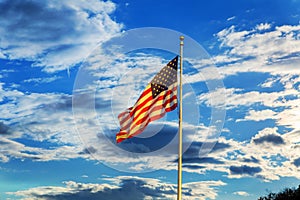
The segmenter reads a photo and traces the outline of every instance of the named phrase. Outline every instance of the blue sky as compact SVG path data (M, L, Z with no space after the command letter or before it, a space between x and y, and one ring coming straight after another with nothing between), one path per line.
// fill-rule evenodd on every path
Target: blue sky
M184 58L184 112L183 199L256 199L271 191L276 192L286 187L298 187L300 180L300 95L300 0L264 0L242 1L235 0L187 1L124 1L76 0L72 1L0 0L0 199L176 199L177 165L177 111L170 112L162 119L152 123L142 134L121 144L115 144L114 137L118 130L117 114L129 107L134 103L145 86L158 71L179 52L179 35L185 35Z

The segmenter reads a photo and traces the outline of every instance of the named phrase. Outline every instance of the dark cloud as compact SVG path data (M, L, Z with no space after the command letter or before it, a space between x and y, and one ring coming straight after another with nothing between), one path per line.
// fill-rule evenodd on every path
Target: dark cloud
M119 147L127 151L137 153L144 153L153 152L161 149L168 145L171 147L165 151L166 155L168 154L172 154L177 153L177 147L178 147L177 143L175 144L170 144L170 143L177 133L177 128L171 125L167 124L163 125L156 123L150 123L146 128L146 129L139 135L144 137L145 138L134 137L124 141L122 143L118 144ZM106 130L106 135L110 136L110 140L115 143L115 134L120 130ZM99 134L98 138L101 138L101 134Z
M212 150L213 152L217 152L222 151L232 146L230 146L230 145L225 143L217 142L213 148Z
M175 188L166 186L162 184L156 185L152 185L140 179L129 178L121 180L120 187L115 187L105 186L97 189L96 185L91 185L76 183L71 183L72 188L77 190L68 191L68 190L63 191L60 193L56 192L52 192L52 188L49 187L49 191L42 193L43 194L34 192L28 193L26 195L34 198L52 200L77 200L88 199L92 200L96 199L122 200L138 200L145 199L145 197L149 196L153 198L165 198L168 194L175 195L176 193Z
M0 122L0 135L3 134L7 134L12 133L10 131L10 127L6 125L2 122Z
M193 170L202 169L206 168L204 166L192 165L187 165L185 164L181 167Z
M46 109L47 110L55 111L60 110L64 110L73 108L72 107L72 97L65 95L61 95L63 96L58 97L55 102L48 104L46 103L41 105L41 107Z
M57 1L45 0L41 1L37 0L2 0L0 3L0 31L1 39L0 48L3 54L10 59L27 59L33 61L35 66L39 66L46 67L45 71L53 72L64 69L64 66L71 66L81 61L90 51L99 42L104 41L120 31L122 25L115 22L108 16L115 10L115 3L93 0L86 2L71 1L65 0Z
M219 164L223 164L224 162L219 160L215 158L209 157L199 157L199 153L203 144L208 144L209 147L210 143L194 142L193 142L191 146L183 153L183 163L206 163ZM223 143L216 142L212 149L212 152L216 152L219 151L224 150L230 147L230 145ZM176 162L177 162L177 160L173 161Z
M103 191L93 192L92 189L87 189L78 191L73 193L74 192L66 192L62 194L54 195L48 194L50 195L45 195L31 194L36 198L51 200L81 200L86 199L90 200L99 199L120 200L129 200L127 199L137 200L144 199L144 194L133 187L126 187L123 189L115 189L107 188Z
M100 98L95 98L94 92L92 91L93 92L76 93L76 98L72 99L72 96L64 94L60 95L57 95L55 99L50 102L44 102L38 107L48 111L69 111L73 108L79 110L90 111L94 111L95 108L98 113L102 113L105 112L110 109L111 104L111 100L104 100Z
M111 111L111 100L105 100L99 96L95 96L95 91L91 90L87 91L81 92L77 92L73 93L73 100L70 96L70 98L60 99L68 106L72 106L76 109L82 109L86 110L87 109L92 110L97 109L95 110L99 113L102 113L107 111Z
M84 148L82 152L78 153L81 154L93 154L97 152L97 149L92 146L89 147L85 148Z
M234 175L250 175L252 176L256 174L257 173L261 172L263 170L259 167L252 167L245 165L241 166L231 166L230 169L230 173Z
M204 147L209 147L213 146L211 152L217 152L222 151L226 149L232 147L228 144L219 142L214 143L204 142L206 143L200 142L193 142L192 144L185 153L185 155L194 156L199 156L199 152L200 150L205 151L205 149L201 149L204 144L206 146Z
M182 161L184 163L207 163L218 164L222 164L225 163L214 158L209 157L205 157L201 158L197 157L188 158L183 156ZM176 161L177 163L177 160Z
M244 158L243 160L244 162L253 163L259 163L260 161L254 157L252 156L249 158Z
M8 145L11 144L7 141L4 141L0 140L0 145Z
M7 0L0 3L0 21L1 25L4 25L8 33L3 35L3 37L11 36L11 40L17 41L23 39L23 40L38 41L49 41L51 40L56 41L60 39L67 34L74 37L75 32L74 27L75 27L73 18L76 16L75 10L72 10L65 7L60 10L54 7L50 8L46 5L48 4L44 1L20 0L11 1ZM65 13L65 16L61 15L62 9Z
M293 163L296 167L300 167L300 158L296 159L295 159Z
M253 139L253 141L255 144L270 143L274 144L275 145L280 145L285 143L282 137L278 135L270 134L268 135L266 135L259 138Z

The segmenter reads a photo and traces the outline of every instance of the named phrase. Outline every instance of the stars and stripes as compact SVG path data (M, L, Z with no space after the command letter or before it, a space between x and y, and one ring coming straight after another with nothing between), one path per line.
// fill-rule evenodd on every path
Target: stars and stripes
M120 123L120 130L118 134L117 132L116 139L117 143L121 142L126 139L130 138L142 132L150 122L161 118L166 114L164 113L174 110L177 106L177 76L178 56L173 59L163 68L160 71L152 80L147 86L133 107L131 107L119 114L118 118Z

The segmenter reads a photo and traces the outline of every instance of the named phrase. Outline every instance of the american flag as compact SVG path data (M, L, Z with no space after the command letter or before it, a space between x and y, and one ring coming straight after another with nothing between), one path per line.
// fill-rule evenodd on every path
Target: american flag
M120 131L117 133L116 138L117 143L141 133L151 121L157 120L161 118L168 112L174 110L177 106L177 76L178 56L177 56L169 62L166 66L161 69L147 86L138 99L134 106L127 109L123 112L118 115L118 117L120 124Z

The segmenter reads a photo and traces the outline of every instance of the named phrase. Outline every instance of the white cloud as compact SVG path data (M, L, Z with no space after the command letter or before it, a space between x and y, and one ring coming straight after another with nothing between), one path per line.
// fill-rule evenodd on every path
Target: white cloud
M24 80L25 83L49 83L57 80L63 78L58 76L52 76L54 77L44 78L33 78Z
M268 78L265 82L260 85L262 88L271 88L274 84L275 83L281 79L278 77L277 78L271 77L273 78Z
M21 160L29 159L35 161L45 161L62 160L66 160L79 157L78 153L81 149L79 147L71 146L66 146L62 145L57 147L57 143L52 149L47 149L27 146L18 142L2 137L0 139L1 148L0 153L1 151L0 161L3 162L7 162L12 158L17 158ZM82 158L88 158L88 156L86 155L81 155Z
M257 121L261 121L269 119L276 119L276 112L273 112L275 111L269 109L265 109L265 110L258 111L252 110L250 110L243 120L236 120L239 121L245 121L250 120Z
M267 30L271 28L271 24L266 23L262 23L258 25L257 24L256 29L260 31Z
M261 167L262 171L256 175L266 181L271 180L279 180L280 177L292 176L300 178L297 167L292 164L293 160L300 157L300 155L297 144L299 142L299 138L295 138L298 132L290 132L282 135L278 133L278 128L266 128L260 131L251 139L250 143L245 144L240 146L239 150L249 156L257 159L257 161L253 163L253 166L257 166Z
M9 59L26 59L34 62L33 65L44 67L45 72L53 72L65 69L83 60L98 43L105 41L120 32L122 25L114 21L110 16L116 8L115 4L109 1L104 2L95 0L88 1L78 0L70 2L66 0L60 1L11 1L5 0L0 3L0 26L1 41L0 46L2 53Z
M2 139L3 145L1 145L2 157L2 161L7 161L11 158L15 158L24 159L29 158L37 161L58 160L73 159L71 158L82 157L87 158L88 154L79 154L83 149L83 148L74 128L72 112L72 100L70 95L55 93L24 93L17 90L4 87L0 85L0 91L4 91L0 93L0 102L5 98L6 102L1 102L0 107L4 122L10 129L10 134L5 134ZM29 140L32 140L37 143L42 142L45 144L47 143L51 148L41 146L41 148L35 148L13 141L17 138L25 138Z
M271 92L249 91L245 92L241 89L234 88L220 89L199 95L198 99L200 103L204 103L211 107L216 107L224 105L224 102L226 102L226 109L236 109L241 106L249 107L249 112L244 119L236 119L237 121L241 121L250 120L259 121L268 119L272 119L276 121L277 125L289 127L294 129L298 131L300 127L298 122L300 119L298 114L300 109L299 104L299 92L295 85L299 83L297 78L294 79L292 78L289 79L284 76L280 80L283 84L285 88L284 90L276 92ZM254 104L258 104L262 106L268 107L273 109L283 107L285 108L281 111L276 111L269 109L264 109L260 111L254 111L250 109ZM288 99L292 96L295 98Z
M231 26L230 28L226 29L225 29L221 31L217 34L218 39L222 42L220 46L222 47L223 46L236 47L250 32L249 31L245 31L237 32L235 30L235 26Z
M202 102L206 103L207 105L215 107L220 106L224 103L224 96L225 94L226 104L227 108L236 108L240 106L249 106L255 103L261 103L265 105L271 106L275 106L275 101L278 97L281 94L276 92L272 93L262 93L258 91L255 91L245 92L243 94L241 89L229 88L226 89L218 89L208 93L206 93L199 95L199 101Z
M299 116L300 110L300 99L295 99L293 100L285 100L285 105L289 107L281 112L278 113L277 118L277 124L280 125L288 127L294 129L296 132L296 130L300 130L300 124L298 123L300 119L300 114Z
M226 173L228 178L255 177L267 182L269 181L278 180L282 177L293 177L300 178L299 174L299 170L293 161L300 158L300 146L299 144L300 140L298 136L299 132L294 131L283 134L278 134L278 128L274 128L266 128L260 131L252 137L250 141L237 141L233 139L227 139L223 137L219 137L218 142L214 148L208 155L209 156L220 162L204 162L205 164L195 158L195 162L190 163L191 168L184 168L184 171L196 173L205 173L212 170ZM193 152L197 149L194 145Z
M235 19L237 17L233 16L229 18L228 17L227 21L230 21Z
M0 57L1 59L5 59L6 57L1 51L0 53Z
M245 72L259 72L270 73L274 75L299 74L300 72L298 67L300 60L298 55L300 51L300 42L299 38L300 30L300 25L293 26L289 25L277 26L274 30L266 29L270 26L267 24L259 24L256 29L248 30L236 31L236 27L232 26L219 32L217 36L221 43L221 47L229 48L223 53L225 54L223 58L234 59L232 58L240 59L240 62L226 63L224 59L219 63L223 66L220 70L221 74L227 76ZM263 33L260 32L261 28L265 30Z
M244 191L236 191L238 192L234 192L233 194L246 197L246 196L250 196L250 194Z

